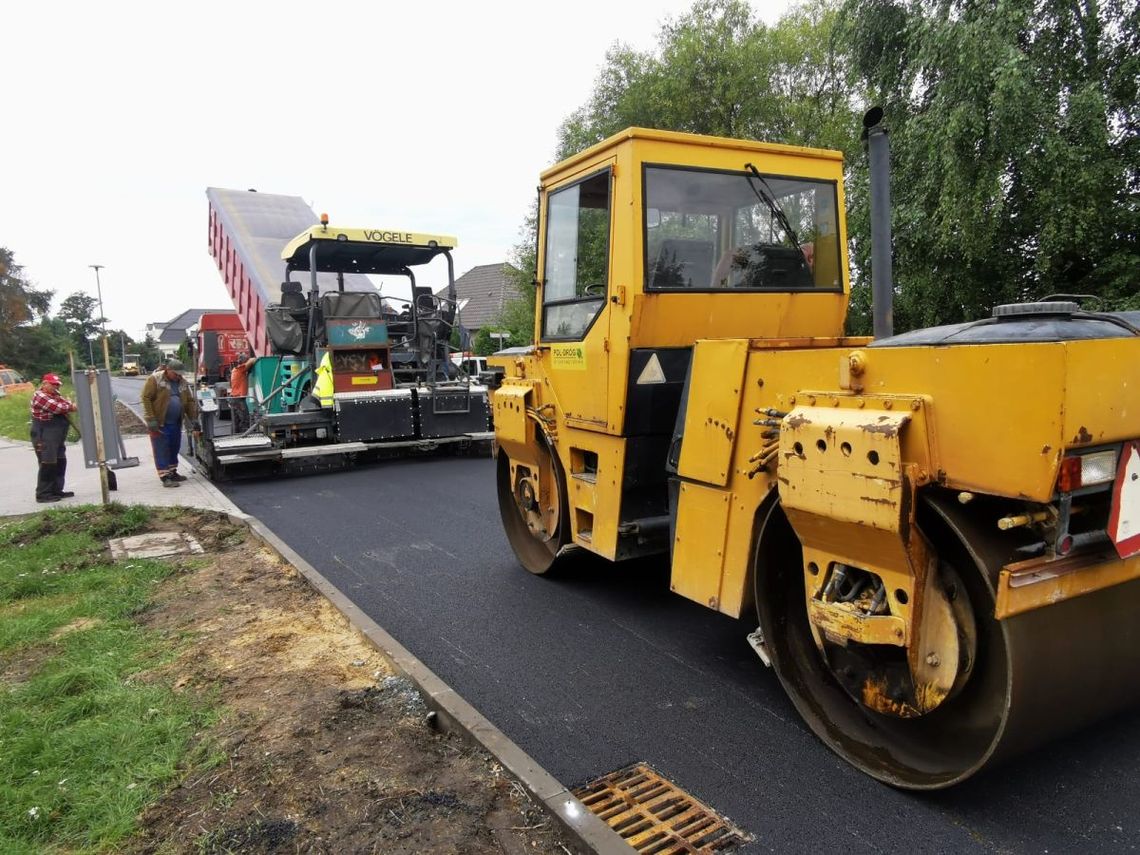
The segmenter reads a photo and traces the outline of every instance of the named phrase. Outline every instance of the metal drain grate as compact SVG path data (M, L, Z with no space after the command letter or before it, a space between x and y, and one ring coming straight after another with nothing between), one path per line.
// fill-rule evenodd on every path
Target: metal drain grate
M747 841L748 837L709 807L680 789L646 764L638 763L607 775L574 790L574 795L637 851L643 855L679 855L683 853L725 852Z

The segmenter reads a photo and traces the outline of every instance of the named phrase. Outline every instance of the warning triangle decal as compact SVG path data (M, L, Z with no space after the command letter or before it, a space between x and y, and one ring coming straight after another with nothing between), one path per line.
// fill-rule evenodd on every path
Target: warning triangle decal
M661 384L666 382L666 378L656 353L651 356L636 382L637 385Z

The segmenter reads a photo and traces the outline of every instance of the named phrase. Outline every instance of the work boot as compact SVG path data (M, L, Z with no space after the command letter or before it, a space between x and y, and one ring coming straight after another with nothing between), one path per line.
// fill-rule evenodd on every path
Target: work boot
M49 496L37 497L36 500L37 503L52 503L61 501L62 496L54 495L47 495Z
M61 499L73 498L76 494L72 491L57 491L54 495L58 496Z
M168 477L172 480L179 483L188 480L186 477L181 475L177 472L169 473Z
M170 488L175 488L180 486L179 482L175 480L169 475L163 475L161 479L163 487Z

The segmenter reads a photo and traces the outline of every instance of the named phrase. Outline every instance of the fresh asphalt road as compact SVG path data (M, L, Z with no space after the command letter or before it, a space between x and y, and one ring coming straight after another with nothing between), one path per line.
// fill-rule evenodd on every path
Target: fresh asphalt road
M905 794L874 782L832 755L802 724L772 672L766 671L745 642L746 626L671 594L664 561L614 567L595 560L561 578L532 577L516 564L499 523L492 461L475 457L392 461L335 473L229 483L223 490L243 510L259 518L563 783L573 787L636 761L645 761L732 820L755 838L745 851L1048 852L1136 851L1140 845L1140 713L1119 717L941 794Z
M132 377L123 377L112 374L111 378L112 392L118 400L137 412L141 412L140 405L140 395L147 375Z

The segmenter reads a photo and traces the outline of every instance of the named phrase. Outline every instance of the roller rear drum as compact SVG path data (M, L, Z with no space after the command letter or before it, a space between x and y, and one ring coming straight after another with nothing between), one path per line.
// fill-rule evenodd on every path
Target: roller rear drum
M1010 559L1008 543L994 527L982 525L956 504L939 497L925 499L918 520L938 553L941 583L954 589L956 610L969 605L972 620L958 618L975 633L967 649L971 658L952 694L929 713L906 716L877 711L859 700L858 683L875 663L873 650L820 653L807 616L800 544L778 504L770 505L760 523L754 566L758 617L774 669L805 721L831 749L874 778L907 789L937 789L958 783L994 762L1140 701L1140 580L997 621L994 617L994 583L1002 565ZM892 665L886 656L880 665L886 675Z

